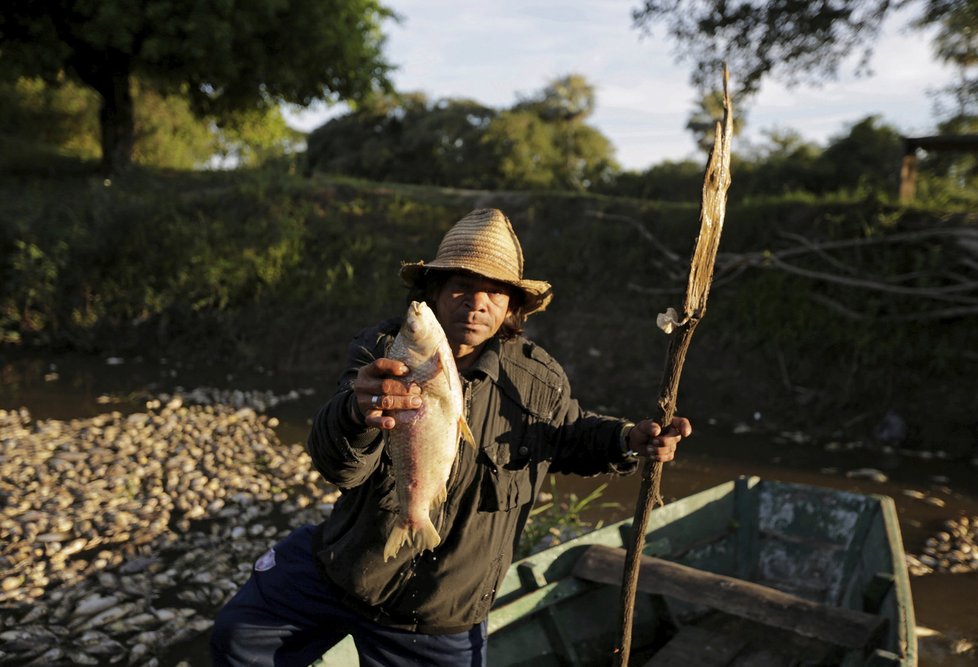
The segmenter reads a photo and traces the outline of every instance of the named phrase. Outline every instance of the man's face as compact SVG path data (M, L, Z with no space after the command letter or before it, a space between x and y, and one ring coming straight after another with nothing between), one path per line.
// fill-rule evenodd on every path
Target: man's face
M450 276L439 293L435 306L435 313L444 330L455 355L467 353L466 348L477 348L496 335L509 311L511 287L503 283L470 274L456 273Z

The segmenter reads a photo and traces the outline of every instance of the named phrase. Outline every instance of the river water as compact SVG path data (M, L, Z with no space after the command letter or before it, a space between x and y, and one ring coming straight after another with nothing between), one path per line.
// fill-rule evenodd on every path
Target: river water
M763 415L755 414L738 423L695 422L696 434L682 445L678 459L664 468L662 490L667 502L744 475L812 484L893 497L898 509L906 552L920 555L925 540L942 529L943 521L963 515L978 516L978 470L968 462L892 454L885 457L854 442L813 443L800 434L770 428ZM278 419L277 434L284 443L304 442L310 418L332 391L335 380L314 374L297 373L285 374L258 368L245 371L205 365L184 366L175 361L70 356L0 357L0 409L27 407L35 419L65 419L89 417L112 410L138 410L152 396L200 387L262 391L282 399L266 412ZM978 650L967 648L978 644L978 573L962 574L933 574L911 577L920 641L921 665L943 667L978 665ZM558 493L588 494L597 484L609 483L600 500L619 504L617 509L606 509L585 516L592 521L631 517L640 482L636 476L617 479L560 477L557 482ZM846 474L866 467L885 473L886 481L850 477ZM186 658L193 664L206 664L199 643Z

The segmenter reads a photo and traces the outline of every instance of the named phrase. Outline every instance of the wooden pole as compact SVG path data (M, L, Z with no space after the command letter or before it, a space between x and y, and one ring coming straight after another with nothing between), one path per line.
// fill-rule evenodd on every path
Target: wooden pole
M900 174L899 201L902 203L910 203L915 199L916 193L917 165L917 160L916 149L912 148L908 148L905 152L902 161Z
M669 427L675 413L680 378L687 351L696 326L705 313L718 246L726 211L726 194L730 184L730 152L732 133L732 107L728 90L729 72L724 64L723 74L724 118L716 124L715 141L705 171L700 218L700 230L692 256L682 318L677 321L669 345L658 398L656 419L664 429ZM654 506L663 504L660 492L662 464L648 459L643 469L641 489L632 525L623 577L619 621L619 643L615 650L615 661L618 666L627 666L630 653L634 606L639 570L639 563L650 513Z

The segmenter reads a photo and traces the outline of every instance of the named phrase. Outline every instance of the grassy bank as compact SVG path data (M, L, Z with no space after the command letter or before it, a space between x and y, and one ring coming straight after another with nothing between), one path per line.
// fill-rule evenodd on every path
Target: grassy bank
M698 204L681 205L573 194L464 191L293 175L287 169L226 173L133 173L108 184L81 169L71 173L6 175L0 183L0 334L7 349L74 349L102 354L135 352L213 358L270 367L320 369L330 383L341 365L346 343L356 329L403 309L404 290L395 276L400 261L432 257L442 232L474 206L498 206L510 215L525 246L527 276L552 281L557 295L549 311L532 319L528 333L561 359L586 405L634 415L652 409L667 338L654 327L656 313L681 304L688 258L696 233ZM936 235L935 230L978 230L975 216L959 211L896 208L873 199L737 201L735 181L709 313L698 330L687 365L679 408L693 417L746 418L756 410L781 415L783 426L829 432L840 429L867 433L888 408L902 414L921 445L964 456L976 442L974 379L978 366L967 282L975 280L975 250L958 235Z

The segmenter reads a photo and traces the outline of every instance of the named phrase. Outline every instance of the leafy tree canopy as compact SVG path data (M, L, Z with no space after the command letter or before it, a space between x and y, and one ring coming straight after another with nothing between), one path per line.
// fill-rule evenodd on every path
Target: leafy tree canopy
M968 117L978 123L978 0L930 0L927 11L921 20L921 24L936 23L940 26L935 39L936 55L957 67L958 73L957 81L948 88L940 102L941 117L948 123L959 127L969 125Z
M377 96L360 105L358 109L331 120L308 136L307 169L354 175L373 179L466 187L482 187L486 162L482 136L497 112L472 100L460 99L442 99L431 102L421 93Z
M85 158L97 158L99 153L97 109L99 103L95 93L77 84L66 82L55 85L47 85L42 79L25 77L10 83L0 83L0 134L5 140L22 144L26 150L30 146L50 148L72 157Z
M897 9L912 4L918 4L923 11L913 25L918 28L936 25L940 28L936 43L938 56L950 62L963 63L961 53L976 54L975 18L978 13L978 0L907 0L895 3L888 0L816 0L811 2L794 0L644 0L633 12L634 25L647 31L655 24L664 22L670 35L677 41L681 58L694 64L693 80L702 90L710 90L723 62L727 62L744 92L749 94L757 90L763 78L770 76L786 79L790 83L805 79L834 78L843 61L854 54L858 57L857 71L865 71L883 20Z
M499 115L490 126L484 141L492 147L496 158L496 187L519 188L554 188L584 190L608 178L619 169L613 158L614 147L603 134L586 123L596 107L596 94L593 86L581 74L570 74L554 79L538 92L522 99L509 110Z
M430 103L423 94L377 96L360 104L355 111L334 119L314 131L308 139L307 168L377 179L460 187L526 189L584 189L609 178L617 169L610 140L584 122L594 109L594 88L580 75L570 75L554 81L539 92L516 103L511 109L499 111L466 99L442 99Z
M900 163L903 152L902 138L896 129L882 122L878 116L869 116L851 126L847 134L834 138L821 156L827 178L826 190L852 188L860 188L890 193L895 192L898 184L899 174L897 167Z
M687 118L686 129L691 133L698 148L708 154L712 148L715 140L715 128L717 123L722 121L724 115L723 96L722 91L711 91L701 96L697 105ZM733 117L733 136L740 135L745 124L744 111L739 109Z
M138 78L132 84L134 120L133 162L148 166L179 169L201 168L217 157L241 165L249 166L293 150L300 136L287 126L279 106L226 113L219 117L197 115L192 111L186 95L161 93ZM22 78L11 84L0 82L0 140L20 147L26 159L45 151L72 157L93 160L100 156L98 111L100 98L91 89L69 81L50 86L39 78ZM17 167L16 159L8 166Z
M43 3L32 0L8 0L0 5L0 77L9 81L24 76L38 76L52 82L65 75L99 93L102 158L106 171L125 166L131 159L134 137L131 79L135 74L162 92L186 94L194 113L221 113L238 110L266 108L279 100L305 104L317 99L362 98L387 85L388 66L382 55L381 21L393 14L374 0L339 0L328 2L306 2L302 0L53 0Z
M759 197L780 196L790 193L806 193L814 195L826 195L830 193L873 194L892 197L896 195L898 175L902 154L902 142L898 132L874 115L852 124L822 148L804 140L797 132L790 130L775 130L765 133L765 144L734 153L732 169L735 179L730 194L739 201ZM640 173L628 172L619 175L609 184L597 190L602 193L674 201L696 201L702 188L704 167L703 162L687 160L679 162L663 162Z
M582 122L592 115L596 102L594 87L580 74L571 74L556 79L547 85L540 91L524 98L514 106L513 111L530 111L546 121Z
M296 150L302 138L302 134L288 126L279 106L265 108L241 110L227 114L210 124L215 143L217 156L240 166L255 166L270 158L277 157Z

